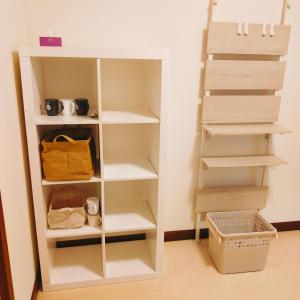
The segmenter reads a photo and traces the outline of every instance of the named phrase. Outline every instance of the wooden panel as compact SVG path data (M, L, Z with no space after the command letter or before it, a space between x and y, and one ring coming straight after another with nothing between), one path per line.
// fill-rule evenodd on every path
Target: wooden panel
M203 126L204 130L208 132L211 135L223 135L221 136L228 135L255 135L274 134L278 133L279 134L288 133L292 132L290 130L280 126L276 124L223 124L217 125L214 124L210 125L205 125Z
M196 212L211 212L226 211L243 210L260 209L265 207L266 205L268 189L267 187L236 187L232 188L211 188L200 190L198 194L196 205Z
M274 61L253 61L231 60L216 60L212 61L207 61L205 81L205 89L208 90L277 90L282 89L285 71L286 62Z
M202 157L201 160L208 168L220 168L241 167L251 167L268 166L286 164L286 161L283 160L273 155L263 155L259 156L234 156L206 157Z
M258 123L277 122L279 114L281 98L280 96L205 96L204 98L203 105L202 122L207 124L230 123Z
M279 25L275 25L275 33L274 37L270 37L269 34L264 37L262 34L263 26L262 24L249 24L248 28L249 32L248 36L242 35L238 36L238 23L211 22L209 26L208 35L208 45L207 52L210 54L247 54L270 55L283 55L287 54L289 41L290 38L291 26ZM266 33L269 33L270 28L269 26Z

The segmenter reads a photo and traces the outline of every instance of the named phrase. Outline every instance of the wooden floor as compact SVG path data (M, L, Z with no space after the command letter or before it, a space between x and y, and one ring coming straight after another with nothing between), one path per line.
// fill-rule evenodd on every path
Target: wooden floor
M231 300L271 300L300 300L300 231L280 233L278 239L273 242L265 270L261 272L227 275L222 275L217 272L212 264L208 255L207 240L198 244L191 240L165 243L165 272L164 277L160 279L129 283L61 291L55 292L39 293L38 300L119 300L198 300L202 299Z

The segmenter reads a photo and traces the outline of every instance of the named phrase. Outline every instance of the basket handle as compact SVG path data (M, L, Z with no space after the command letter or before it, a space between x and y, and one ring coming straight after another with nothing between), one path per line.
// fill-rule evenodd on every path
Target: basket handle
M59 135L55 137L53 141L53 142L57 142L57 140L59 137L63 137L64 138L69 142L73 144L74 144L77 142L68 136L66 135Z

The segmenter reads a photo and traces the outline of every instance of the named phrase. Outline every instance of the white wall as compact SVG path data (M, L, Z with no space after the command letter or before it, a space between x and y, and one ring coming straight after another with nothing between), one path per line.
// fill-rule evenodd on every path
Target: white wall
M36 252L34 226L32 212L32 205L31 194L29 186L26 160L25 139L21 109L22 107L20 91L21 91L19 78L14 77L19 73L17 56L12 52L17 50L18 45L25 43L26 34L25 29L25 12L23 0L9 0L5 1L1 1L0 18L0 34L1 38L0 47L1 58L0 80L1 84L0 95L0 110L1 114L0 119L0 138L1 142L0 153L0 187L2 200L12 275L14 294L16 300L30 300L36 276L36 263L37 257Z
M115 48L137 47L142 48L167 48L171 50L171 73L170 100L168 108L168 160L167 193L165 201L165 230L193 229L193 205L197 188L198 158L198 139L196 134L198 119L198 105L203 31L206 27L208 0L191 0L187 1L177 0L91 0L87 1L81 0L25 0L27 4L27 15L29 23L29 37L32 44L37 44L39 35L46 34L49 29L55 29L63 38L63 44L67 46ZM281 221L300 220L300 184L298 183L300 171L299 155L300 151L300 125L298 121L300 104L296 91L300 70L297 66L300 62L300 19L296 16L300 8L300 1L292 1L293 9L288 15L288 22L293 25L293 30L289 54L287 58L288 64L280 122L293 129L294 134L274 138L274 149L278 155L289 160L289 165L270 169L268 180L271 188L268 206L264 213L270 221ZM256 22L278 22L281 2L277 0L221 0L214 16L220 20L231 20ZM246 153L246 144L251 147L251 154L258 146L262 139L252 138L228 139L234 147L228 148L225 140L214 141L213 151ZM228 177L226 172L222 173L212 172L206 184L211 185L215 182L223 185L225 180L229 184L233 184L253 181L253 172L243 171L236 171L232 177Z

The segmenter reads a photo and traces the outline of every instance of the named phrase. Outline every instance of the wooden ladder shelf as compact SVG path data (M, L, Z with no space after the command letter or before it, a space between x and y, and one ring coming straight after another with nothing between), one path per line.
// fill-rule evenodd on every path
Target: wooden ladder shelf
M277 124L279 115L281 99L277 92L283 87L286 63L280 58L287 54L291 27L282 24L274 26L274 36L268 32L263 36L264 28L263 24L248 24L248 30L247 34L240 31L239 23L210 22L208 30L207 55L204 86L205 95L202 100L202 112L199 185L199 190L196 202L196 238L200 237L200 229L201 214L214 211L223 211L265 208L268 188L264 186L266 168L287 163L270 152L270 140L273 134L282 134L292 132ZM261 155L212 156L204 152L204 145L211 137L226 136L237 136L258 135L266 136L265 154ZM262 170L260 186L204 188L204 181L205 171L210 168L243 168L246 167L258 167Z

